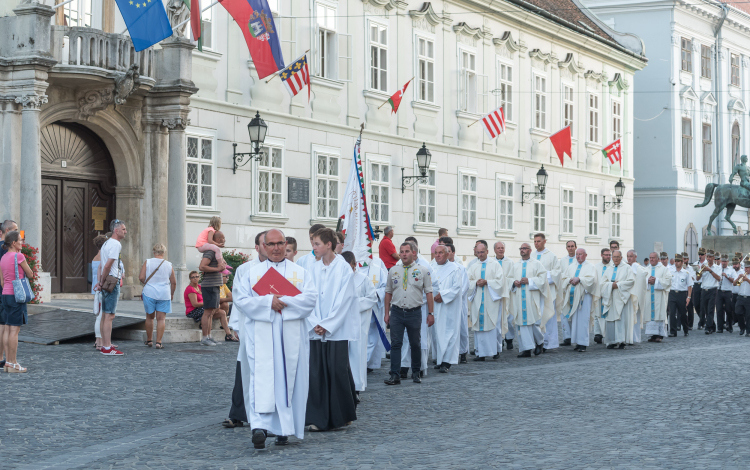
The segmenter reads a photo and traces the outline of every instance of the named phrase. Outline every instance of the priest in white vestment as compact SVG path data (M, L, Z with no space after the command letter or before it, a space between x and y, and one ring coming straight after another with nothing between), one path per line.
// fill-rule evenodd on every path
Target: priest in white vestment
M360 341L361 334L359 302L354 282L354 272L342 256L336 255L335 250L339 240L332 229L322 228L313 234L313 248L320 259L313 264L312 271L318 294L318 300L313 313L307 319L310 343L310 388L305 422L311 430L326 431L342 427L356 420L356 392L348 356L348 341Z
M240 317L240 344L238 359L241 363L243 396L248 420L253 431L252 440L255 448L264 448L267 431L277 435L277 444L284 445L290 435L303 439L309 384L309 343L306 319L312 314L317 302L316 286L308 272L294 263L284 258L286 245L285 236L278 230L271 230L265 236L264 245L268 255L268 259L253 266L242 265L237 269L233 285L233 315ZM274 269L302 292L293 297L269 295L259 296L252 288L270 269Z
M592 317L592 307L595 298L599 297L598 282L599 277L593 264L586 261L587 255L585 249L580 248L576 250L575 263L569 265L564 269L561 280L561 287L557 301L557 308L561 313L562 318L571 326L571 343L576 345L574 351L585 352L589 344L589 334Z
M458 364L459 354L460 326L463 310L461 303L462 284L461 271L455 263L449 261L449 248L443 245L437 245L434 253L436 264L432 278L434 309L433 340L436 344L437 351L436 358L436 367L442 373L447 373L452 364Z
M497 263L503 268L504 280L506 292L509 292L513 282L512 274L513 268L513 262L505 256L506 245L503 241L498 241L494 244L493 249ZM509 351L513 349L513 340L515 337L515 327L513 323L513 314L508 311L509 302L504 302L504 307L506 319L502 329L498 329L498 350L502 350L502 343L504 339L506 348ZM501 330L505 330L505 335L502 334Z
M544 341L544 328L547 323L554 315L554 297L552 297L547 275L547 269L539 261L531 258L531 246L527 243L523 243L520 248L521 260L513 264L513 281L510 296L510 303L508 311L513 314L519 352L518 357L531 357L531 349L536 356L542 353Z
M360 339L349 341L349 360L356 391L359 392L365 391L367 383L367 357L368 335L373 308L376 306L378 299L376 291L371 280L364 274L357 271L357 261L355 256L351 251L342 252L342 257L349 263L354 273L354 284L359 302L360 324Z
M488 259L488 246L482 241L476 245L476 252L479 260L468 269L469 283L469 307L472 329L474 333L476 353L475 361L485 361L486 357L497 358L502 349L502 343L498 344L498 328L502 331L503 307L503 301L507 296L503 268L494 260Z
M593 307L594 311L593 315L594 319L593 324L594 340L597 344L601 344L603 342L606 325L606 321L603 316L603 306L600 297L597 297L594 301ZM600 253L601 257L601 261L599 263L595 263L594 267L598 277L598 280L601 284L601 280L605 275L607 269L611 267L611 250L608 248L603 248Z
M534 234L534 244L536 252L531 256L543 264L547 271L547 281L549 285L553 303L552 307L554 310L554 301L557 297L557 292L561 274L561 269L559 260L550 250L546 249L546 239L545 235L541 233ZM559 347L559 342L558 319L559 312L555 312L555 315L547 321L545 327L543 352L550 349L554 349Z
M368 332L367 355L367 364L368 372L371 370L379 369L383 358L385 358L386 348L382 338L386 335L386 326L384 320L384 308L385 288L388 277L388 272L385 268L385 266L379 258L372 258L367 265L359 267L358 271L368 277L374 286L378 298L378 302L374 307L370 320L370 324Z
M646 322L644 334L651 335L648 342L661 342L664 337L668 334L666 326L667 318L667 309L669 293L671 288L672 274L669 268L664 266L660 261L658 253L652 252L649 256L649 266L646 267L646 281L645 292L637 292L638 297L643 296L643 301L639 304L643 307L642 311Z
M642 306L646 304L642 302L645 298L647 270L637 262L637 253L634 249L627 252L627 264L630 265L635 277L634 294L633 305L634 313L632 317L632 334L626 341L627 344L641 343L641 333L643 322L643 313Z
M459 262L455 259L455 245L448 245L449 251L450 261L454 263L459 270L459 275L461 282L461 297L460 301L461 307L461 312L459 338L459 363L463 364L467 363L467 355L469 351L469 346L468 323L469 319L468 306L469 284L467 269Z
M564 274L567 268L576 262L577 243L573 240L566 241L567 256L560 259L560 265L561 275ZM571 320L560 313L560 320L563 332L563 346L569 346L572 344L571 335ZM558 297L560 295L558 291ZM559 311L559 308L555 308Z
M631 268L623 262L621 252L617 249L612 255L612 265L605 273L600 280L600 288L603 316L606 322L605 331L605 341L608 349L620 348L624 349L626 344L629 325L632 325L633 305L633 290L635 283L635 277Z

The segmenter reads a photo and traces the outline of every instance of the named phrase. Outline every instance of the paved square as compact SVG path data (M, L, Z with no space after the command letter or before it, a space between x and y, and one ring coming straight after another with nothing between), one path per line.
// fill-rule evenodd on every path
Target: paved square
M117 359L99 355L88 341L51 346L19 344L19 358L29 374L0 374L0 388L6 401L0 413L1 468L46 469L168 468L172 469L421 468L526 468L541 469L574 468L748 468L750 460L749 392L750 339L727 333L707 336L696 330L690 337L667 338L663 344L643 343L620 352L595 345L582 355L567 347L530 359L518 359L515 352L503 352L497 361L454 366L448 375L432 370L420 386L406 380L401 386L385 387L386 368L369 375L369 386L358 411L359 419L343 431L307 434L303 441L293 438L287 448L275 448L269 438L267 451L253 450L248 427L227 430L219 425L228 412L238 345L223 344L211 349L192 344L170 344L160 352L136 342L119 342L126 355Z

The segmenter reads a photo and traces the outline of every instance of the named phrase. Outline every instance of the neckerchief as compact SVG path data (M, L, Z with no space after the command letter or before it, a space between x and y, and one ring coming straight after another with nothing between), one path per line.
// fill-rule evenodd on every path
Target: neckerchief
M411 265L407 266L404 266L403 280L402 281L403 287L406 292L408 285L408 269L411 268Z

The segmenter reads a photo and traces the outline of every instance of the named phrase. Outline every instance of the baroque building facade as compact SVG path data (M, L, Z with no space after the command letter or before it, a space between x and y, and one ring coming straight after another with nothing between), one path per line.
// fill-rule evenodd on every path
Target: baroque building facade
M43 268L50 273L54 292L83 292L88 286L67 265L93 257L89 239L118 217L130 226L124 249L128 295L137 294L137 270L155 242L165 243L182 287L200 259L193 242L212 216L221 216L228 248L253 253L255 234L275 227L298 239L300 254L310 250L306 230L313 222L335 227L359 126L364 123L361 152L370 213L374 227L394 226L398 238L415 235L425 256L442 226L454 237L460 258L470 256L475 239L506 241L510 256L536 232L546 233L550 248L562 256L565 241L572 239L598 257L598 249L613 238L626 247L633 246L633 75L647 65L643 43L636 35L618 33L570 0L552 12L543 8L548 2L513 0L490 5L461 2L286 0L270 1L287 64L308 51L312 77L310 103L305 91L291 99L278 79L259 81L239 28L219 5L204 12L203 51L195 49L187 30L142 53L134 53L121 18L110 0L74 0L63 14L55 13L50 0L5 10L4 30L25 32L0 46L0 71L10 78L0 85L3 181L6 217L19 218L30 243L42 247ZM268 125L263 157L234 168L233 153L250 150L247 125L257 111ZM476 122L482 114L503 105L508 131L491 141ZM546 138L567 125L572 125L573 153L561 164ZM433 156L425 181L402 188L401 176L417 174L416 152L424 143ZM623 147L622 169L604 159L600 149L619 138ZM536 173L543 164L549 175L544 195L525 201L521 193L536 191ZM385 101L414 76L396 115ZM612 208L615 185L621 178L627 188L621 204ZM184 15L179 2L165 2L174 24ZM26 56L18 52L22 37L39 37ZM135 81L132 64L140 66Z

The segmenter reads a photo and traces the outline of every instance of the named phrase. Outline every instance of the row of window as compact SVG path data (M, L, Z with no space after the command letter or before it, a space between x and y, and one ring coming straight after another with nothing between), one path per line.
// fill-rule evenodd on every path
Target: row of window
M693 72L693 39L681 37L681 70L689 73ZM701 77L711 79L712 75L711 47L706 45L701 45L700 68ZM741 87L740 64L740 54L730 53L730 69L731 85Z
M215 163L212 137L187 135L187 200L189 208L214 209L216 194ZM283 146L269 146L263 148L263 156L256 164L254 181L257 188L255 211L258 215L283 216ZM334 219L338 217L340 198L340 155L313 150L316 165L312 181L315 213L313 218ZM367 155L366 175L370 216L373 223L382 224L391 222L390 179L391 164L388 157ZM477 229L478 175L472 170L459 170L459 228ZM433 167L428 170L426 181L417 183L415 187L416 207L416 220L418 224L437 225L437 170ZM514 231L514 177L498 175L497 180L497 199L496 209L497 231ZM574 225L575 192L573 187L561 186L561 233L573 235ZM599 194L589 190L586 194L587 228L586 233L590 236L599 236ZM532 201L532 221L533 231L547 231L547 205L546 196ZM620 214L614 209L610 223L610 237L620 238Z
M694 146L693 139L693 134L692 119L686 118L682 118L682 139L681 143L682 159L682 167L686 169L693 169L693 150ZM703 123L701 130L701 148L703 160L702 168L705 173L713 173L713 157L712 126L708 123ZM734 121L731 131L731 144L732 166L736 165L740 163L740 128L739 123Z

